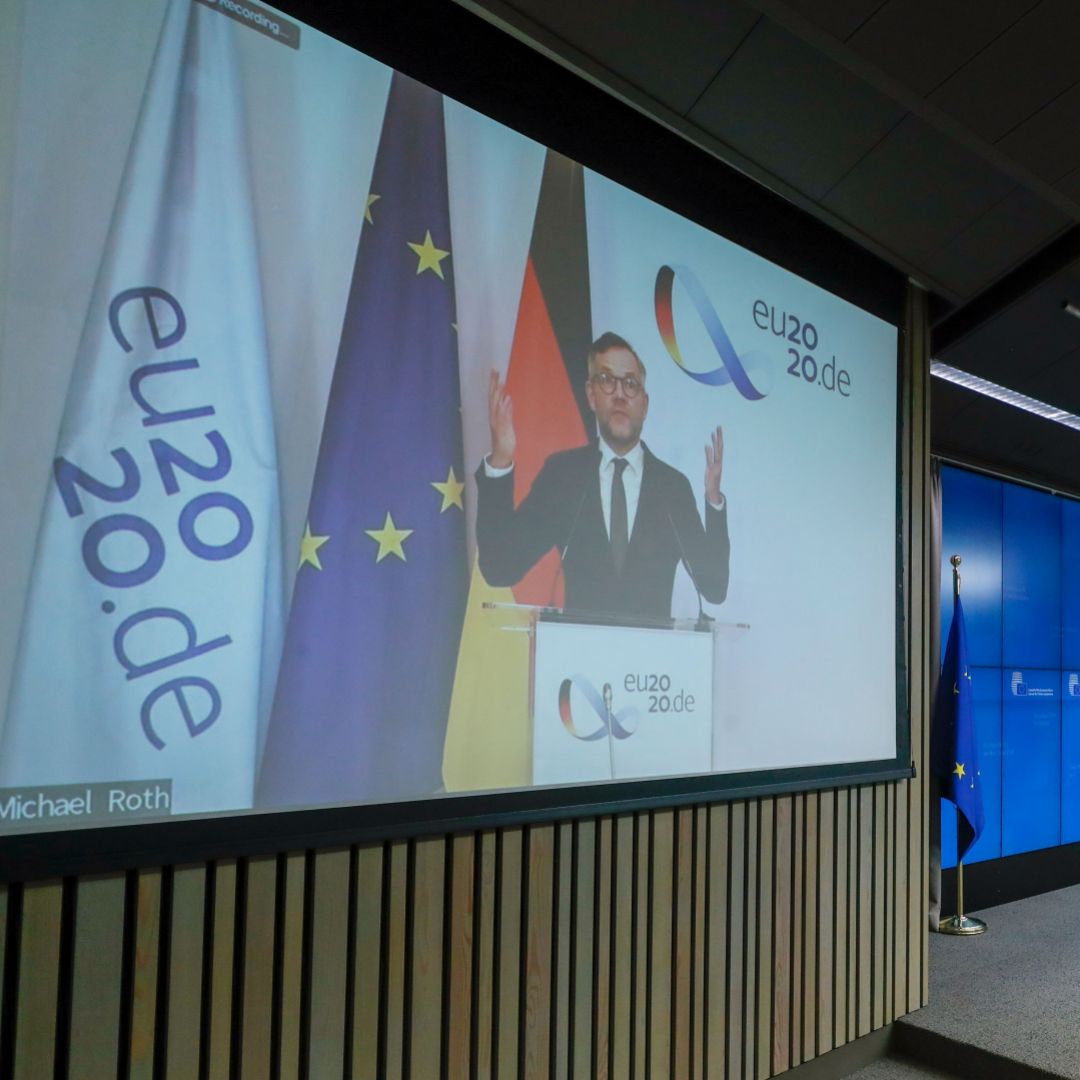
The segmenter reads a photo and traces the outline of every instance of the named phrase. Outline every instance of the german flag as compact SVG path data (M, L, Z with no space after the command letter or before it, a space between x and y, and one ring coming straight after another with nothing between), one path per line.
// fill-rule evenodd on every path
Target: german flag
M507 390L513 400L517 447L514 483L515 504L522 502L547 457L554 452L584 444L591 435L591 415L585 395L585 358L593 337L588 270L583 167L548 149L545 162L506 379ZM462 629L443 760L444 783L449 792L530 785L531 781L531 741L529 719L529 641L525 614L484 606L493 603L563 605L563 586L558 554L553 548L514 588L492 588L474 565Z

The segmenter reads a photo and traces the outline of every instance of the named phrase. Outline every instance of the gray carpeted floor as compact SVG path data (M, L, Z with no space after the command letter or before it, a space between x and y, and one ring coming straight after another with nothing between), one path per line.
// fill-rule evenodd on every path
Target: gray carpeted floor
M902 1058L888 1057L850 1074L844 1080L955 1080L954 1074L943 1072Z
M969 939L930 934L930 1004L906 1018L904 1022L1059 1076L1080 1080L1080 885L978 913L990 925L987 933Z

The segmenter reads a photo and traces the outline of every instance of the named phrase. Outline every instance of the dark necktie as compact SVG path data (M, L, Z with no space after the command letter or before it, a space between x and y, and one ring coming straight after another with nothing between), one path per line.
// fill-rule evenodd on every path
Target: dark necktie
M612 556L616 573L621 576L629 541L628 516L626 496L623 480L623 474L628 464L625 459L615 458L613 462L614 467L611 492L610 517L610 539Z

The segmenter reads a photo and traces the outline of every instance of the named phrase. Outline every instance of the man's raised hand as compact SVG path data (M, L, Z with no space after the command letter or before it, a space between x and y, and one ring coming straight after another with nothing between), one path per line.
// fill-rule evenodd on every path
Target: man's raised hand
M506 468L513 464L516 442L516 436L513 423L512 402L506 390L506 385L497 371L492 369L489 381L489 421L491 433L491 451L487 460L491 466L498 469Z
M719 424L711 435L711 440L705 447L706 466L705 473L705 491L707 500L715 506L719 504L721 499L721 486L723 459L723 435L722 428Z

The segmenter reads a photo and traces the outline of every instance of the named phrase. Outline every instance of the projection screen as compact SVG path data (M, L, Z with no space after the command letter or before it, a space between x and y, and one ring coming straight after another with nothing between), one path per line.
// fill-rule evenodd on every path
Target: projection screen
M595 172L273 9L240 0L26 0L5 6L0 190L4 190L0 381L0 600L0 834L304 807L434 801L436 816L465 794L590 787L688 776L743 777L897 760L897 328Z

